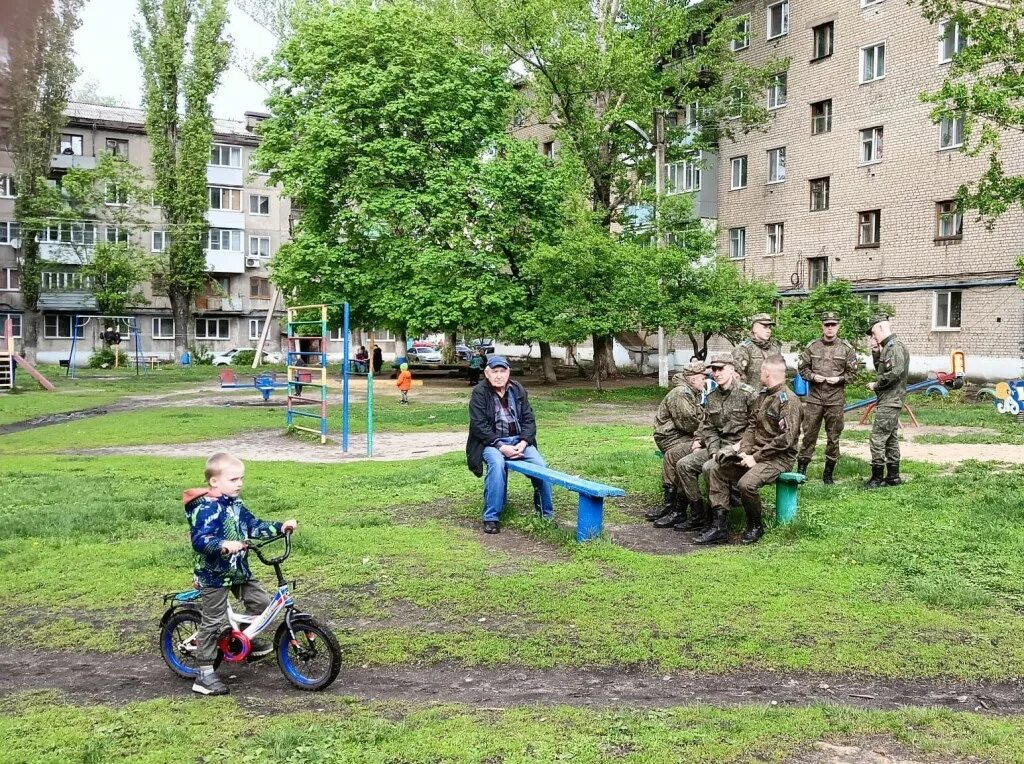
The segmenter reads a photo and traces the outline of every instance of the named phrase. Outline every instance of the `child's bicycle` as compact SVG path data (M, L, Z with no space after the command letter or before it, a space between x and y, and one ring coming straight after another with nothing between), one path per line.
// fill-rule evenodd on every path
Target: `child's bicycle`
M291 534L281 534L265 540L249 541L248 546L263 564L274 567L279 587L265 611L257 616L236 614L228 604L228 617L231 628L220 637L215 667L223 660L231 663L259 659L250 655L252 640L269 626L278 614L284 609L284 619L277 629L273 643L279 666L285 677L299 689L309 691L323 690L333 683L341 667L341 650L333 632L310 615L296 610L289 585L283 578L280 564L289 557L291 550ZM201 620L198 588L187 591L165 595L163 600L170 605L160 622L160 645L163 658L172 671L184 678L194 678L197 672L197 634ZM282 539L285 545L283 553L273 558L265 558L261 548Z

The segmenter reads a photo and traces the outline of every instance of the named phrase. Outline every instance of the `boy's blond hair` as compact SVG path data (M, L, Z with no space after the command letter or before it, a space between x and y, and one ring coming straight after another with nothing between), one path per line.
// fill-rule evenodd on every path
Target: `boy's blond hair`
M205 465L205 478L208 483L211 478L219 475L226 467L236 465L243 466L243 462L233 455L226 452L218 452L209 457Z

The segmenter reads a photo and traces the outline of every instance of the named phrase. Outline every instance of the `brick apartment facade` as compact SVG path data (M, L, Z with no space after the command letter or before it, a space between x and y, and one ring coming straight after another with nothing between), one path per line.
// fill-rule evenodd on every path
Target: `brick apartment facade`
M206 249L210 286L207 294L197 296L193 324L188 330L190 341L216 352L236 346L254 346L266 319L273 291L266 265L289 235L290 203L264 176L250 171L250 159L259 142L252 129L262 115L247 114L245 123L217 120L207 175L210 208L207 215L210 226ZM39 359L50 363L68 357L75 315L97 314L95 301L77 273L93 242L115 235L105 224L83 221L59 221L42 237L40 251L43 262ZM144 131L144 114L141 110L71 103L67 110L68 120L51 161L51 177L56 180L70 167L94 168L97 156L106 151L122 154L152 182L150 145ZM0 146L0 319L10 316L20 340L23 309L18 262L20 239L13 222L16 191L11 184L12 161L6 146ZM128 313L137 318L144 354L172 358L174 328L168 300L147 282L143 289L149 303L133 307ZM158 207L144 207L145 228L128 233L133 243L157 257L172 232L167 230ZM80 328L75 363L84 364L92 350L102 345L98 335L106 322L90 321ZM279 304L269 336L268 350L280 350Z

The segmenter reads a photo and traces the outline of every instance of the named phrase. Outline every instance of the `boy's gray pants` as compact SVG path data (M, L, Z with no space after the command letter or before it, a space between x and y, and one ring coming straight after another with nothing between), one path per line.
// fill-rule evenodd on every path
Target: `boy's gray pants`
M256 582L251 580L247 582L229 587L201 587L201 612L202 618L197 637L198 646L197 661L200 665L212 665L217 655L217 643L221 634L230 627L227 613L228 593L232 593L245 604L246 613L255 616L263 612L271 601L271 596Z

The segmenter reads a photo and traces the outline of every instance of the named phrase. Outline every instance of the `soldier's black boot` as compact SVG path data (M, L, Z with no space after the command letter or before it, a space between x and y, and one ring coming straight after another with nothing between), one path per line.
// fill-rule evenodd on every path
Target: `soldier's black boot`
M681 527L678 523L673 529L683 531L694 531L701 532L708 529L711 525L710 508L707 502L700 500L691 503L692 511L691 517Z
M897 462L888 464L887 469L887 475L884 481L886 486L894 486L901 485L903 482L900 476L900 462Z
M643 516L650 521L655 521L672 513L675 509L676 495L676 490L670 486L663 486L663 505L648 512Z
M872 471L871 478L863 484L866 489L873 489L883 487L885 484L884 472L885 466L873 464L871 466Z
M833 485L835 481L834 478L834 472L837 462L834 460L830 460L826 459L823 472L823 483L827 485Z
M800 458L797 462L797 471L798 473L806 476L808 467L811 460L809 459Z
M680 531L684 530L683 526L689 522L687 511L690 507L690 503L684 492L680 491L677 495L677 506L678 518L677 522L673 524L673 530Z
M695 537L693 544L722 544L728 541L728 532L727 525L728 509L713 509L714 516L711 527L707 530Z
M747 528L745 532L741 537L741 542L745 545L756 543L764 534L762 509L759 499L755 502L752 502L749 507L745 502L744 509L746 514Z

